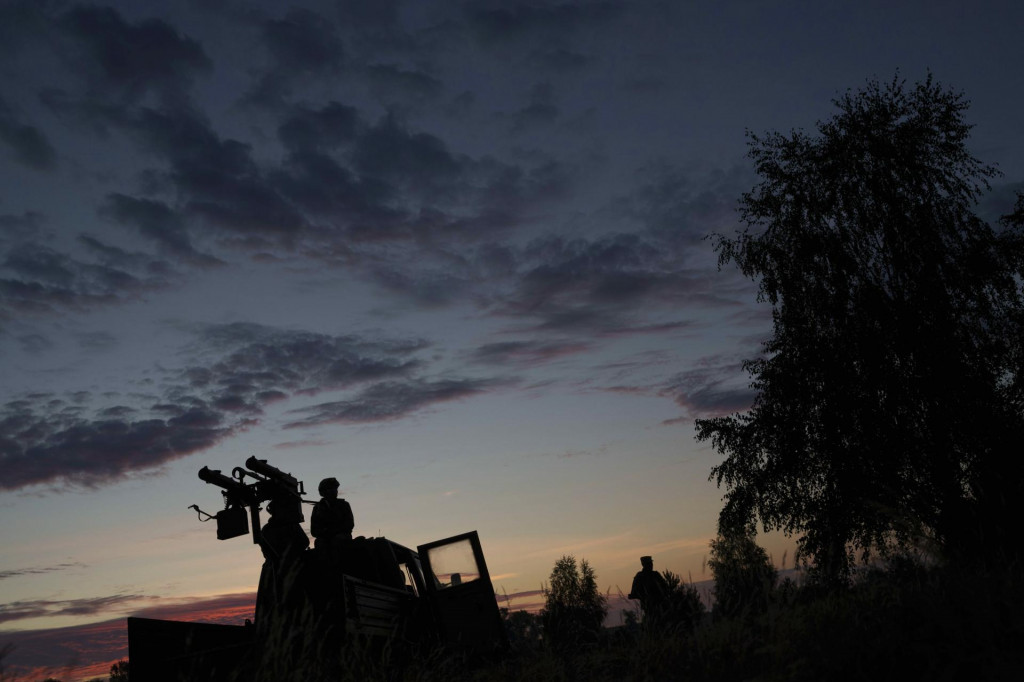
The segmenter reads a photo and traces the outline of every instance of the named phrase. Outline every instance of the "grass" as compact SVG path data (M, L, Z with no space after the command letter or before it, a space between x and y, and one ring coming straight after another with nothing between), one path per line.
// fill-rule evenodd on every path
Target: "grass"
M683 682L862 680L1018 680L1024 667L1024 584L1018 568L962 574L950 569L897 562L885 570L867 570L847 589L830 591L784 582L774 590L766 611L730 618L707 615L694 627L654 632L641 628L608 630L595 646L559 654L539 642L515 648L506 659L476 666L452 659L415 661L402 671L367 668L368 678L422 681L462 679L477 682L507 682L522 680L547 680L557 682L629 680Z
M706 613L688 625L654 630L635 624L603 631L599 641L567 651L549 647L537 629L518 628L530 636L514 638L506 655L491 661L474 660L443 650L422 651L402 642L352 641L333 647L306 622L270 633L255 658L233 678L254 682L366 682L441 682L586 681L689 682L861 680L1017 680L1024 669L1024 581L1018 567L963 573L943 567L926 567L908 560L894 562L886 569L866 570L848 589L832 590L784 581L772 590L766 609L726 618ZM194 673L189 679L199 681L203 676Z

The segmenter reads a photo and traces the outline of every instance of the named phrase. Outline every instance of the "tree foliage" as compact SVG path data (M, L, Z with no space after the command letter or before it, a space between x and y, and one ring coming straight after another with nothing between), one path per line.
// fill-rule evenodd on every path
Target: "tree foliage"
M568 554L557 561L550 575L550 584L545 590L546 603L541 613L545 636L555 647L569 648L596 641L607 611L606 599L598 589L595 572L585 559L581 560L578 567L574 557Z
M720 525L750 531L757 525L800 535L798 549L823 574L842 580L854 559L853 551L906 545L927 536L946 556L1009 548L1010 502L1021 494L1022 368L1020 295L1022 202L999 231L980 219L973 210L997 171L968 152L967 99L929 78L911 88L898 78L886 84L875 81L834 101L839 113L817 126L817 134L749 134L749 153L761 182L739 201L745 228L733 237L717 237L720 266L732 262L759 284L759 299L772 305L774 329L761 357L746 363L757 397L748 413L697 421L698 439L711 441L727 457L711 474L727 491ZM984 528L984 542L972 542Z
M715 583L715 613L731 617L763 613L767 608L769 599L777 581L777 572L771 563L767 552L755 542L754 535L745 529L724 528L720 530L718 537L711 541L709 564Z
M109 682L129 682L130 677L129 672L129 661L125 659L122 659L111 665L109 680Z
M666 570L664 576L668 590L662 610L664 623L669 627L684 632L690 632L699 625L706 611L705 605L696 587L683 581L680 575Z

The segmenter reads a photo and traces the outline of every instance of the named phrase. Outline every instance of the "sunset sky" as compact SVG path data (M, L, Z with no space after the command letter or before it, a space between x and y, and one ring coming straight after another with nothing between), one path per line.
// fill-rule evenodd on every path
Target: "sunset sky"
M221 509L220 492L195 477L203 464L227 472L253 454L302 479L312 500L321 477L336 476L356 515L356 535L382 535L408 546L478 529L496 587L517 608L533 607L554 562L565 553L590 561L604 590L627 592L640 555L653 554L656 566L699 580L723 493L707 477L720 456L694 439L693 418L742 411L752 400L740 362L755 356L770 327L769 310L755 303L756 287L728 267L720 273L708 234L733 232L737 198L756 182L745 156L745 130L808 128L833 114L832 97L871 78L937 79L968 94L975 154L1005 172L978 210L988 219L1007 212L1024 182L1024 2L788 2L344 0L296 3L199 0L83 4L43 0L0 0L0 641L18 646L4 663L51 670L68 680L102 673L127 652L122 619L131 614L239 622L251 609L262 556L248 538L223 542L187 506ZM763 540L778 564L792 543L773 535Z

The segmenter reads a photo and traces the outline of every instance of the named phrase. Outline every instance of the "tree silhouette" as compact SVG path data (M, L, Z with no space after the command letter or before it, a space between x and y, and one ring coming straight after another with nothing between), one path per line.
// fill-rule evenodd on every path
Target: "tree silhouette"
M777 573L771 563L766 551L755 542L754 535L747 530L728 527L720 530L718 537L712 541L708 564L715 579L715 613L730 617L753 615L764 612L767 608L769 598L777 580Z
M545 636L555 648L571 648L596 641L601 629L603 620L607 612L606 599L598 589L595 572L584 558L578 566L574 557L568 554L557 561L550 575L550 586L545 589L546 604L541 613Z
M111 665L109 682L129 682L130 677L129 672L129 660L122 659Z
M690 632L699 624L705 612L705 606L696 587L683 581L680 575L669 571L663 571L668 591L662 610L662 619L665 625L683 632Z
M745 228L732 238L717 236L720 265L732 262L759 284L759 299L772 305L774 329L761 358L746 362L757 397L748 413L697 421L698 440L709 440L727 457L711 475L728 489L720 526L752 531L757 525L799 535L799 555L812 558L818 574L841 583L847 576L856 550L893 549L927 538L949 559L1013 553L1011 503L1021 495L1022 371L1020 274L1024 199L997 231L974 214L976 203L998 171L974 158L967 148L966 98L929 78L909 88L898 78L884 85L876 81L834 100L839 113L817 126L816 137L798 131L749 136L749 154L762 181L739 201Z

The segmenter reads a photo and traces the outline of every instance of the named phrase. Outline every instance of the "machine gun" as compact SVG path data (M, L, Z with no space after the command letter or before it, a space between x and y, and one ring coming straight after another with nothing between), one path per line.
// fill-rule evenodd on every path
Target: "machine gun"
M302 497L305 493L303 482L260 459L250 456L245 463L247 468L235 467L230 478L220 471L204 466L198 473L198 477L205 482L220 487L225 503L225 508L215 514L208 514L194 504L189 507L197 512L201 521L217 520L217 538L222 541L249 533L249 520L251 519L253 542L259 545L261 538L260 505L266 501L274 505L301 505ZM254 479L252 483L245 483L246 478ZM246 507L250 513L247 520Z
M216 519L219 541L247 534L251 523L254 541L265 554L256 599L254 623L229 625L130 617L127 624L132 677L150 682L176 682L182 679L255 679L259 665L284 663L274 657L285 652L280 646L268 646L276 632L316 646L306 652L317 657L334 656L348 636L394 643L398 647L432 647L442 644L457 650L486 655L502 650L507 642L494 590L476 530L410 548L383 537L351 539L311 548L296 542L292 553L273 556L273 533L263 538L259 514L265 502L279 533L284 526L296 538L306 533L300 528L303 482L260 459L249 457L243 467L234 468L230 476L204 466L198 473L200 480L220 488L226 507L212 516L192 504L202 522Z

